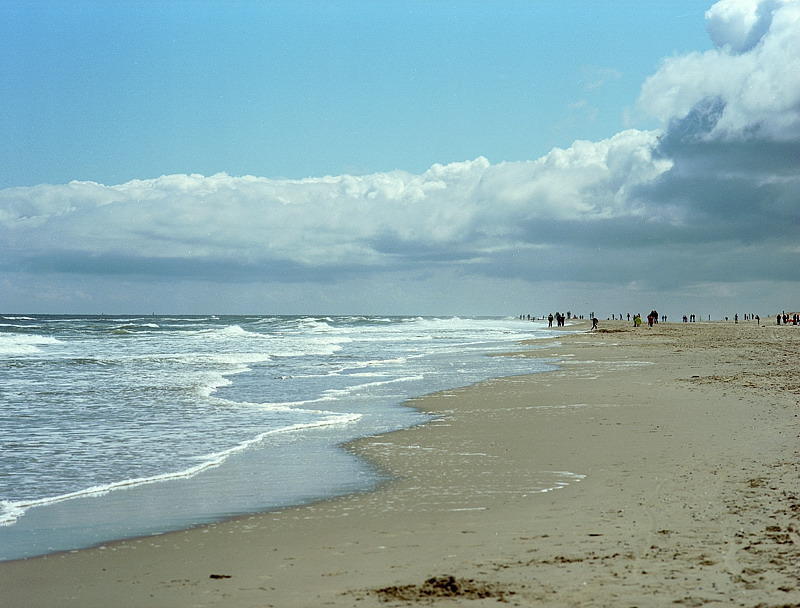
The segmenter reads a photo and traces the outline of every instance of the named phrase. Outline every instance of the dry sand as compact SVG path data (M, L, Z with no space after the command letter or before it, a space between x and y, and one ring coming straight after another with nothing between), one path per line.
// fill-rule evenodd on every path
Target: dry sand
M452 605L487 606L502 602L523 606L742 606L762 608L800 606L800 489L798 485L797 444L800 404L800 328L726 323L666 324L633 330L627 323L601 322L601 331L565 336L558 345L535 354L564 362L558 371L486 382L416 400L412 405L441 415L435 423L357 442L350 447L396 477L378 491L160 536L108 544L95 549L0 564L0 604L5 607L267 607ZM570 482L557 490L540 493L541 484L555 478ZM586 477L558 476L560 470Z

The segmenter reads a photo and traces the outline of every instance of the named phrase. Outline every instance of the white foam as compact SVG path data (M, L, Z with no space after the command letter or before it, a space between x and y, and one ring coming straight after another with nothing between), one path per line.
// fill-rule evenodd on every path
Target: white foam
M4 333L0 335L0 355L20 355L33 354L42 351L40 347L62 343L61 341L53 337L49 336L18 334L6 334Z
M341 397L353 394L365 389L380 386L399 383L424 380L424 376L420 375L415 375L409 376L389 379L391 380L376 381L353 385L353 386L341 389L329 389L324 391L324 395L331 397Z
M567 471L549 471L549 473L564 478L555 480L552 485L538 490L534 493L546 493L567 487L573 483L577 483L586 478L586 474L580 474Z
M206 470L220 466L232 455L247 449L272 435L293 432L306 429L341 424L349 424L360 419L363 415L352 413L344 414L321 411L317 413L327 415L323 419L312 422L299 423L263 432L228 449L202 456L203 462L183 470L145 477L129 479L91 487L55 496L31 500L7 501L0 501L0 526L12 525L31 508L53 504L79 498L99 497L116 490L172 480L190 478Z

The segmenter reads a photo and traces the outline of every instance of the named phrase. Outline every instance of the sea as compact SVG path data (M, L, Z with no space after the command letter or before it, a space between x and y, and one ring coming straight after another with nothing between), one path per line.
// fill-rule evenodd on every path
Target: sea
M280 509L349 493L367 492L386 481L386 474L341 448L347 441L425 423L431 417L405 404L411 398L492 378L542 372L555 367L546 359L490 355L540 348L560 335L545 323L517 318L335 316L105 316L0 314L0 560L11 560L99 545L110 541L180 530L249 513Z

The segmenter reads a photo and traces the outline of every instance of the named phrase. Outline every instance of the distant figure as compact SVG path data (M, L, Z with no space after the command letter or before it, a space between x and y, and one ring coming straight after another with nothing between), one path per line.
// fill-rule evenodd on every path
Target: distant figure
M596 317L592 317L592 328L590 329L594 330L598 328L598 320Z
M627 313L627 320L629 321L631 320L631 316L630 313Z
M739 316L738 318L738 313L736 313L734 317L734 322L738 324Z
M552 327L553 325L553 320L554 318L552 313L551 312L548 316L548 327Z
M755 318L757 322L758 326L760 326L760 317L759 315L755 315Z
M779 313L776 318L777 318L777 325L780 325L781 323L781 319L782 317L780 313Z
M640 314L636 313L633 318L634 322L634 327L640 327L642 324L642 319Z

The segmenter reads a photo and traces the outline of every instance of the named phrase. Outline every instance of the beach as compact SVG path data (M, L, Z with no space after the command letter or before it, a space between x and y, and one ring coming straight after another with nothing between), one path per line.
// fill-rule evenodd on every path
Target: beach
M762 608L800 605L800 493L797 460L800 384L795 365L800 355L800 327L757 325L753 322L667 323L633 329L632 323L601 321L599 331L587 332L589 324L576 324L550 348L509 355L556 360L557 371L495 379L413 400L408 405L436 415L432 423L360 440L346 446L391 478L376 490L165 534L110 543L89 549L0 564L0 601L8 607L229 607L450 605L489 606L500 602L523 606L699 606L711 603Z

